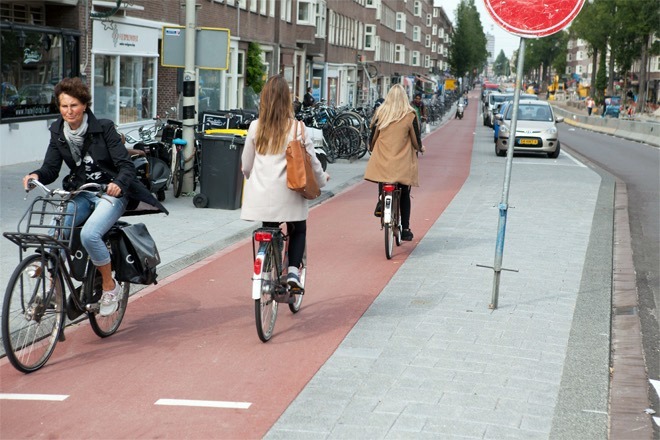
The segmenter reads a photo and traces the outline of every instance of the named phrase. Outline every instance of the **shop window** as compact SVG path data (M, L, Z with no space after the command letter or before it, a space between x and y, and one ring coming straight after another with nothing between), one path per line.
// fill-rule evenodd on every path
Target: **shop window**
M77 38L60 30L52 31L40 29L36 30L26 27L17 27L3 23L1 30L0 58L2 62L1 77L1 111L0 120L4 121L17 118L52 117L59 114L54 95L54 87L63 77L78 76L78 62L77 58L78 46Z
M110 119L122 124L151 120L155 114L155 87L156 58L148 57L103 55L95 55L94 63L93 109L97 117Z

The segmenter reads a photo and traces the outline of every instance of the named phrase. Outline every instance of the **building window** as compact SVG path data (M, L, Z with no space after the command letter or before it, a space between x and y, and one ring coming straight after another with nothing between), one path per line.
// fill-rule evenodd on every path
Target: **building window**
M238 7L241 9L247 9L247 0L238 0Z
M281 7L280 16L281 20L283 20L287 22L291 22L291 18L292 0L281 0L280 9Z
M267 0L259 0L259 11L260 15L266 16L268 12L268 4ZM258 0L253 0L256 1Z
M431 48L431 35L428 35L428 33L425 37L425 47L429 48L430 46Z
M432 25L432 16L431 14L427 14L426 17L426 25L427 27L431 27Z
M297 23L303 25L313 25L314 23L312 13L314 12L313 7L314 7L313 0L298 0L297 5L298 9L297 18Z
M413 26L413 30L412 37L413 41L417 42L421 41L421 28L418 26Z
M99 118L105 118L113 120L120 124L151 120L156 112L155 91L154 89L158 57L120 56L99 54L94 56L93 107L95 115Z
M376 26L374 25L365 25L365 36L364 49L367 50L374 50L375 48L375 38Z
M414 66L419 66L420 60L420 55L419 51L412 51L411 54L411 65Z
M572 54L568 53L570 54L567 54L567 61L570 61L568 62L572 61Z
M401 44L397 44L396 46L395 44L394 58L394 62L396 63L403 64L406 62L405 57L405 46Z
M397 32L401 32L405 33L406 31L406 17L405 13L401 12L397 12L396 15L396 25L395 29Z
M315 5L316 10L315 19L315 38L326 38L326 5L325 1L319 1Z
M256 13L257 11L257 4L258 0L249 0L250 2L250 6L249 8L250 12Z
M413 12L414 16L419 17L423 16L422 15L422 10L421 1L419 0L415 0L413 8Z
M2 24L1 32L0 58L2 62L0 88L1 108L0 119L59 115L59 111L55 103L53 91L56 84L64 77L79 76L78 45L77 37L60 29L48 29L42 28L38 30ZM3 8L10 5L3 4Z

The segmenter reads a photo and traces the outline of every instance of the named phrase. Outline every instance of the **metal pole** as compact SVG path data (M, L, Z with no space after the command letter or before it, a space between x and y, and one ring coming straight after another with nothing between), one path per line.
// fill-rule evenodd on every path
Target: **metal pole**
M524 64L525 46L525 39L521 37L518 57L517 70L510 131L503 188L499 211L498 232L496 244L494 266L493 264L494 273L492 297L492 301L488 308L492 309L496 309L498 305L499 288L500 274L501 276L504 244L507 216L509 191L514 147L516 136L519 101Z
M195 67L196 12L196 0L186 0L185 5L185 18L186 22L185 43L185 60L183 84L183 127L182 131L183 139L188 142L184 150L184 156L188 161L186 163L186 171L190 169L194 166L194 160L188 160L194 155L195 141L195 128L197 121L195 106L197 99L197 79ZM183 178L183 192L191 192L193 189L193 183L194 173L186 172Z

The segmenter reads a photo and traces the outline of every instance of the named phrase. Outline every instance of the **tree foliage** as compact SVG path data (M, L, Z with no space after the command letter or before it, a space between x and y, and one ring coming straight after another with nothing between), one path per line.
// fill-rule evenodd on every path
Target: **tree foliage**
M486 47L486 39L477 9L473 0L461 0L456 11L456 25L451 43L449 49L448 61L451 66L451 72L457 77L461 77L468 76L472 78L475 74L482 71L488 57L488 53Z
M534 71L538 71L538 80L546 84L550 83L550 67L560 74L565 71L566 65L566 50L568 39L568 32L561 31L554 34L544 37L536 39L530 39L526 41L525 59L524 62L525 67L524 71L526 75L530 75Z
M265 71L265 67L261 60L261 54L262 52L258 43L250 42L248 46L246 57L246 86L252 88L256 94L260 93L265 83L264 77Z
M493 71L496 76L509 76L511 72L510 71L510 67L509 60L506 56L503 50L501 50L494 62L493 67Z

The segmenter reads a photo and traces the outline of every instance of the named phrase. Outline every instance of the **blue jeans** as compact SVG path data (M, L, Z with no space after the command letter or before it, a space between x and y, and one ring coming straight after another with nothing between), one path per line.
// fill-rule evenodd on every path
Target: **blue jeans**
M116 198L106 195L101 198L89 193L79 193L67 206L67 213L73 213L75 203L76 214L75 219L71 216L66 217L65 225L70 227L70 221L74 221L74 226L79 226L84 222L81 232L81 243L87 251L93 264L98 267L111 263L110 254L103 240L103 236L124 213L129 200L125 197Z

